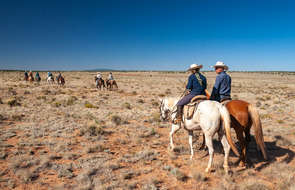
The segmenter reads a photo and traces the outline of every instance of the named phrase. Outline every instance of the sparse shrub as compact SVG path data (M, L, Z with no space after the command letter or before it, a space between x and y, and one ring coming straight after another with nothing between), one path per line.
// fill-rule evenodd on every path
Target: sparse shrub
M269 188L264 184L261 182L260 182L256 179L249 179L245 181L246 182L241 183L240 188L241 186L241 190L255 190L253 189L258 190L267 190L271 189Z
M52 92L50 90L46 89L41 91L45 94L43 95L48 95Z
M6 119L5 118L4 116L0 114L0 122Z
M166 95L170 95L171 94L171 90L170 89L166 89L165 93Z
M25 115L22 114L18 115L13 115L11 116L11 120L16 121L21 121L24 116Z
M182 181L186 181L188 177L182 172L177 168L172 168L170 171L171 174L176 177L177 180Z
M149 121L150 123L155 122L160 122L161 121L160 118L160 113L158 112L154 112L153 114L152 112L151 119Z
M91 122L87 124L86 128L80 130L80 134L78 135L82 136L86 134L88 134L90 136L95 136L102 135L106 133L106 131L104 131L103 127L99 126L96 126L98 125L94 122Z
M84 108L98 108L89 102L85 102L84 106L86 107Z
M143 104L144 102L144 100L143 99L139 99L138 98L137 103L139 103Z
M124 107L122 108L131 109L131 104L127 102L125 102L122 106Z
M121 117L120 117L116 115L115 115L113 116L112 116L111 120L113 120L111 121L117 125L117 126L121 124L122 120Z
M28 183L33 181L39 177L40 176L36 173L32 172L31 171L27 169L25 169L17 171L16 176L21 179L24 183Z
M207 181L208 179L203 173L196 170L194 170L193 175L192 174L193 179L197 181L198 182L203 181Z
M284 122L284 121L280 119L276 121L280 124L283 124Z
M97 145L93 147L89 147L86 152L88 153L92 153L101 152L105 150L106 149L103 145L99 144L100 145Z
M41 99L45 101L46 100L46 96L38 96L37 99L40 100L41 100Z
M151 104L156 107L160 106L159 105L159 103L153 100L152 100Z
M8 103L7 101L8 105L10 105L10 107L17 106L19 106L22 105L18 102L17 98L13 98L9 100L8 99Z
M0 104L3 104L3 102L1 98L0 99Z
M137 92L136 91L132 91L132 95L137 95Z
M66 104L66 105L70 105L68 106L73 105L74 105L74 103L79 99L75 96L71 96L71 97L67 99Z
M165 97L165 94L161 93L157 95L160 97Z
M30 94L30 92L26 90L24 92L25 95Z
M60 107L62 104L59 102L54 102L53 105L55 107Z
M141 134L140 135L141 138L146 138L152 136L156 134L156 132L154 128L148 128L147 131L146 131Z

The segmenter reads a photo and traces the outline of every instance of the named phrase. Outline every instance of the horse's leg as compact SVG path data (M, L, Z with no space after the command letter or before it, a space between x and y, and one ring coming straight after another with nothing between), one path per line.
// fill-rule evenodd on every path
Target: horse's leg
M225 155L224 158L224 162L223 166L226 173L227 174L228 174L229 168L228 162L230 150L230 146L226 138L226 135L224 134L219 134L219 135L221 138L221 143L222 143Z
M191 130L188 131L189 139L190 150L191 154L190 159L192 160L194 154L193 147L193 131Z
M240 127L236 127L235 129L239 143L240 143L241 152L240 159L241 163L240 161L240 166L243 167L246 165L246 143L245 139L243 135L243 128L241 125Z
M200 150L204 150L205 148L205 136L203 132L202 135L202 144L200 148L198 149Z
M206 146L208 147L209 153L209 158L208 165L205 171L205 172L209 172L211 169L213 161L214 151L213 145L212 136L211 134L206 134L205 132L205 138Z
M172 126L169 136L170 134L170 146L171 150L174 150L175 146L174 148L173 139L173 134L177 132L180 128L180 125L178 125L172 124Z

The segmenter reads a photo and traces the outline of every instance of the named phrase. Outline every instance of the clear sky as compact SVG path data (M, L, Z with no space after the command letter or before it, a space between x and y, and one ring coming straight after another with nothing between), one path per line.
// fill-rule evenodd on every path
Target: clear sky
M295 71L295 1L288 0L168 0L0 0L0 69L65 70L82 70L100 68L135 70L185 70L192 63L203 64L205 71L218 60L223 61L233 70L272 70Z

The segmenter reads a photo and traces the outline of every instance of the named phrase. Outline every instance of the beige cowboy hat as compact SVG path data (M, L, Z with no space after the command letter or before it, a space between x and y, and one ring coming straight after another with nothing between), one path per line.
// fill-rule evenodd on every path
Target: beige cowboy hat
M226 70L228 70L228 66L223 63L224 62L218 61L217 61L215 65L210 67L214 68L221 67L225 69Z
M197 68L201 69L203 66L204 65L191 64L189 69L186 71L194 70L195 69L199 69Z

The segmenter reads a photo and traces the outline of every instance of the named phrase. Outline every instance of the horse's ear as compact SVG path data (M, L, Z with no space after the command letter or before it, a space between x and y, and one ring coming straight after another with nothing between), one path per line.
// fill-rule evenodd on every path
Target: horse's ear
M164 100L162 98L158 97L159 101L162 102Z

